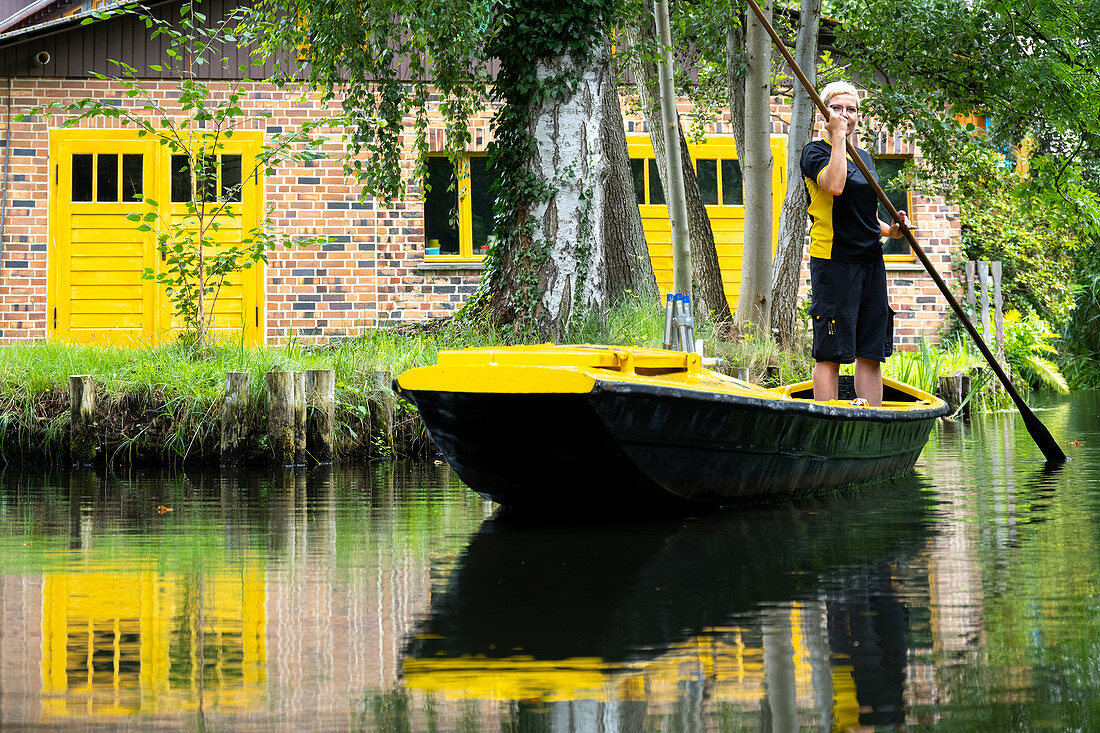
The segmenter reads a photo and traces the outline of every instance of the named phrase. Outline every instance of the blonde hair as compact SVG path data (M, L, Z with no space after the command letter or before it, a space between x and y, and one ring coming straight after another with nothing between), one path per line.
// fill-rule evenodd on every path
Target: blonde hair
M859 93L855 86L846 81L836 81L828 84L821 91L821 98L825 106L828 106L833 97L842 94L849 94L853 96L857 99L857 108L859 105Z

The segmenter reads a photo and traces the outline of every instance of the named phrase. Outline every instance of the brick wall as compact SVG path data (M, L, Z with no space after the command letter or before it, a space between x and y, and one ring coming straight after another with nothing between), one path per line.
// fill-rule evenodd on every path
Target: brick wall
M340 130L328 128L330 159L317 161L306 167L285 167L265 179L265 200L274 207L275 226L290 236L326 235L331 243L322 246L273 252L266 273L266 341L275 344L296 337L308 341L326 340L393 322L441 317L455 310L477 286L481 265L424 264L423 216L418 187L412 184L407 200L390 204L370 197L360 198L359 191L344 178L338 157L341 149ZM48 130L60 126L61 119L36 118L10 123L6 201L0 270L0 344L47 337L47 297L48 197ZM901 263L891 267L891 300L901 312L897 331L899 343L912 345L920 335L934 336L945 309L935 287L919 265ZM95 80L21 79L12 84L12 114L42 103L75 101L88 95L117 99L120 106L136 106L116 83ZM915 198L912 215L920 241L946 278L953 278L950 267L959 228L957 211L938 202ZM248 112L270 109L274 116L248 127L273 133L307 120L327 116L330 112L315 98L299 103L290 95L263 84L251 84L241 105ZM483 151L489 139L490 109L472 122L472 151ZM149 82L164 104L170 107L177 94L171 82ZM909 152L905 142L882 138L873 151ZM776 104L773 133L785 134L786 107ZM87 128L120 127L118 120L101 119L83 123ZM642 132L646 126L636 114L627 117L628 130ZM432 149L443 149L443 129L431 129ZM709 127L712 133L729 134L729 124L720 118ZM401 164L408 173L414 164L408 155Z

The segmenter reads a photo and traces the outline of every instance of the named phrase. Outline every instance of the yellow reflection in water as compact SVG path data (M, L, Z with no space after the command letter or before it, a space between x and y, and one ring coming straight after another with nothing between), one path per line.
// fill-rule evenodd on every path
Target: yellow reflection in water
M44 578L42 656L43 718L47 720L77 716L114 716L138 713L178 713L201 708L229 710L253 709L264 704L266 686L264 576L261 569L247 569L243 571L196 575L149 571L121 574L87 572L49 573Z
M542 660L520 654L501 659L481 656L406 658L403 664L403 678L408 689L438 694L445 700L537 700L548 702L580 700L614 703L644 700L656 708L670 708L682 697L685 680L703 683L709 703L725 703L747 710L756 710L768 693L768 685L787 685L798 709L811 710L822 704L829 710L834 730L847 730L858 725L859 706L851 666L842 663L831 667L828 657L817 656L817 663L830 665L831 699L817 700L814 685L814 659L803 631L802 606L797 604L784 614L786 622L782 627L790 657L778 665L790 671L788 678L767 677L765 648L759 646L760 634L735 626L710 628L698 635L675 644L650 658L611 663L596 657Z

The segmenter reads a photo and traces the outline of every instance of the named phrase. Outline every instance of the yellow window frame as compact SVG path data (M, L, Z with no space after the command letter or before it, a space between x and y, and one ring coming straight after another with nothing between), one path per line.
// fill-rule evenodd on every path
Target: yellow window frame
M702 159L713 159L718 161L716 173L718 204L707 204L708 208L716 206L743 208L743 204L725 204L722 183L721 160L740 160L732 136L713 135L702 141L688 141L688 150L693 168L697 169L697 160ZM654 152L650 137L646 135L627 135L628 157L632 160L644 160L645 203L638 206L665 206L662 204L650 204L650 168L648 161L654 159ZM777 183L785 185L785 167L777 166L774 172L777 176ZM785 145L784 138L772 135L771 144L773 155L777 152L777 145Z
M443 254L431 255L427 254L428 243L427 232L425 227L424 242L425 252L424 261L430 263L457 263L482 262L486 255L473 252L473 220L470 165L471 158L485 158L487 154L478 152L468 152L463 154L455 170L455 182L457 198L457 217L459 248L458 254ZM430 158L449 158L446 154L430 154Z

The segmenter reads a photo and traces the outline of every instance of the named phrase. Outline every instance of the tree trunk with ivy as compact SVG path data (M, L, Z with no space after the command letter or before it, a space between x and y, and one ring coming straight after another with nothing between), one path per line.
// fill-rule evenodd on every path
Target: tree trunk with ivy
M534 78L525 77L521 61L503 69L496 83L507 104L498 117L494 166L500 166L501 185L497 225L498 241L486 274L489 314L526 336L559 341L573 323L601 315L618 300L631 295L655 303L658 294L632 186L618 93L607 44L595 40L590 47L534 60Z

